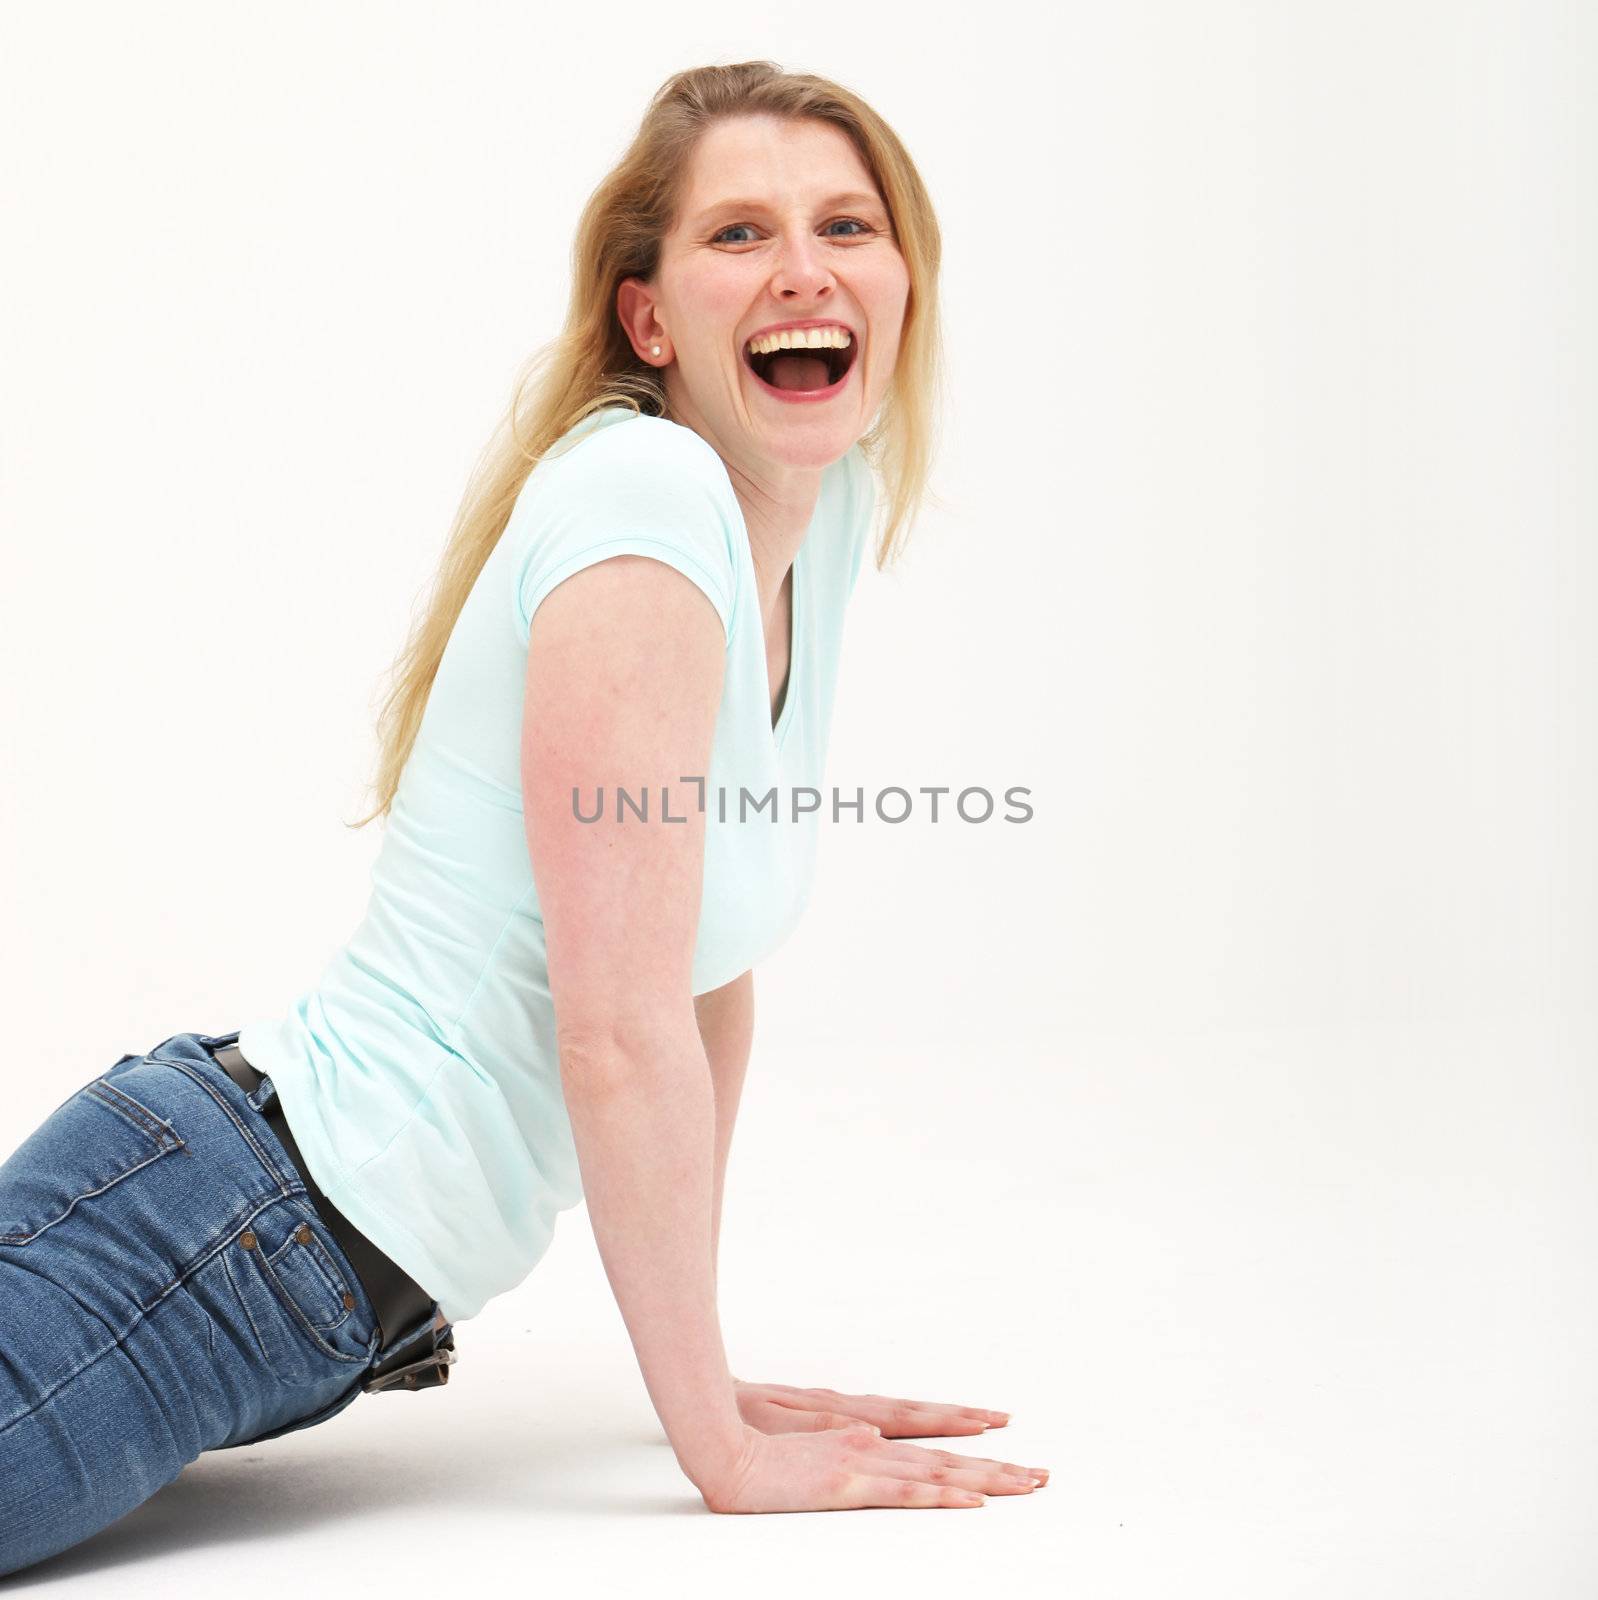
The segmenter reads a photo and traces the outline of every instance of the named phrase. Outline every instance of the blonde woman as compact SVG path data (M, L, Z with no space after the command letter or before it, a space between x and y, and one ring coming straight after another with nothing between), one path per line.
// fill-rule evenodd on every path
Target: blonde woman
M891 128L846 88L757 61L678 73L656 94L629 149L587 203L576 238L572 306L563 332L530 372L465 496L431 600L398 664L383 715L377 815L388 819L365 919L311 988L286 1010L225 1035L180 1034L113 1066L67 1100L0 1168L0 1453L7 1489L0 1572L27 1566L86 1537L138 1505L200 1455L324 1422L362 1395L442 1386L455 1356L454 1326L524 1279L547 1247L557 1213L583 1198L648 1390L682 1469L714 1512L961 1506L1032 1489L1044 1472L899 1441L981 1432L1005 1417L973 1407L734 1380L717 1323L715 1266L724 1168L752 1033L752 969L792 932L808 895L844 613L871 540L878 474L887 492L877 563L892 556L923 494L935 420L939 231L921 179Z

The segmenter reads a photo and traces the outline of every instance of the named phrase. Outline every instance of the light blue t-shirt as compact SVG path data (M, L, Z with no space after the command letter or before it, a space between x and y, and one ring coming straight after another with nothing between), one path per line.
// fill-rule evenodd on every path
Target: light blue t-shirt
M792 658L778 725L772 729L764 635L746 526L723 462L700 434L666 419L611 406L584 418L533 470L452 631L388 818L363 921L286 1013L241 1028L239 1048L274 1083L305 1162L330 1201L460 1322L524 1279L549 1246L557 1213L583 1198L559 1073L542 922L527 846L519 769L529 620L547 592L578 569L620 553L651 555L681 571L709 596L726 630L724 683L704 790L704 878L692 973L695 995L724 985L774 952L797 925L810 891L827 749L845 612L869 542L874 483L857 445L825 471L815 513L794 563ZM606 826L642 825L608 793Z

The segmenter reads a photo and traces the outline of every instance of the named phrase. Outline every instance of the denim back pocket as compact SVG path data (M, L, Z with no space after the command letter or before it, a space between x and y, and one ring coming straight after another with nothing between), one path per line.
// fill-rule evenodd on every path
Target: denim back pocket
M88 1213L128 1177L173 1152L186 1149L185 1142L172 1125L102 1075L68 1097L0 1166L0 1246L25 1246L68 1217Z
M228 1269L263 1359L286 1381L313 1380L326 1374L329 1363L352 1366L369 1362L375 1349L376 1319L370 1302L310 1204L292 1197L267 1206L227 1246Z

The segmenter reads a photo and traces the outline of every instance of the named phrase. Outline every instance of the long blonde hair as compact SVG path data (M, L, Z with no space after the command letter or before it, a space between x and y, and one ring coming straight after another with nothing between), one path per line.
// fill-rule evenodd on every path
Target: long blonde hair
M889 125L859 97L832 81L758 61L694 68L672 76L655 94L628 149L590 197L580 217L572 254L572 286L564 330L523 364L509 407L472 471L425 609L393 667L378 722L379 766L371 785L379 805L352 828L388 814L449 638L475 581L501 536L527 477L542 456L586 415L615 404L658 417L666 410L663 374L637 358L615 312L618 286L627 277L653 278L664 236L671 230L697 142L711 123L733 116L761 114L829 122L850 137L883 196L910 281L897 364L876 419L859 444L886 491L875 560L880 571L896 558L928 488L943 395L943 362L937 304L941 236L929 195L907 151Z

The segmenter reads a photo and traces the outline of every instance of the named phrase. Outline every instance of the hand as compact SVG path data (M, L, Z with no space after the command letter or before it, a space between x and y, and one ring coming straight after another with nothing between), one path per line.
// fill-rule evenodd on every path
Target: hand
M863 1422L876 1427L885 1438L941 1437L978 1434L990 1426L1001 1426L1008 1422L1008 1413L876 1395L851 1395L824 1388L798 1388L777 1384L748 1383L733 1379L738 1413L747 1425L768 1434L835 1428L851 1422Z
M1004 1462L889 1442L868 1424L770 1436L746 1426L742 1450L716 1478L697 1484L708 1509L722 1514L866 1508L870 1507L929 1508L981 1506L985 1495L1030 1493L1041 1473Z

